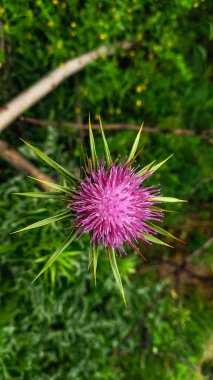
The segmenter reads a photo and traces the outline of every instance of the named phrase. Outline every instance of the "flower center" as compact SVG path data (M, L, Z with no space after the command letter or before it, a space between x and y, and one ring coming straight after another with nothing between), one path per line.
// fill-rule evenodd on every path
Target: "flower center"
M98 200L97 205L99 209L99 211L100 219L106 221L110 222L114 221L116 223L122 223L123 220L128 206L130 203L130 196L127 197L126 194L122 194L122 191L119 190L119 188L115 189L111 188L113 189L105 189L102 194Z
M133 170L121 164L113 164L107 173L103 164L98 171L94 172L83 181L76 195L73 196L74 202L70 206L74 207L76 214L76 221L79 229L83 229L83 233L92 231L92 242L97 241L100 245L102 242L105 247L109 245L114 248L123 247L124 242L130 243L140 238L142 232L147 233L149 227L145 225L147 220L155 220L159 213L149 208L154 203L149 201L153 194L158 194L157 191L150 188L140 187L145 177L140 178L135 174Z

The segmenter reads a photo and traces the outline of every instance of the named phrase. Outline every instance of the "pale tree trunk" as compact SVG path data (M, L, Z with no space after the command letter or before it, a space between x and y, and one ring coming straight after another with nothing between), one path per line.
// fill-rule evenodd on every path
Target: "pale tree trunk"
M106 46L101 46L95 50L89 52L67 62L61 67L59 67L51 72L26 90L20 94L0 109L0 132L15 120L19 116L25 111L29 109L33 105L45 96L52 91L64 80L70 76L81 70L85 67L90 63L97 60L102 56L109 56L114 54L117 48L121 48L123 50L127 50L133 45L128 42L124 42L119 44L114 45L110 48L104 47Z

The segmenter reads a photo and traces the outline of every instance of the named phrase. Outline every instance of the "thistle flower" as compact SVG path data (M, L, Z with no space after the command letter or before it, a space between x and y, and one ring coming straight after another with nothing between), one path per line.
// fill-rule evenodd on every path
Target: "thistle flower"
M117 285L126 304L124 292L116 260L118 252L121 256L126 254L126 246L129 245L142 255L137 245L141 239L149 244L154 243L162 245L168 245L155 236L159 234L174 238L175 237L154 222L162 222L164 210L156 205L165 202L177 202L182 200L161 196L159 188L155 186L144 186L144 181L172 156L157 164L154 161L143 168L133 167L136 158L142 127L140 128L133 145L129 157L123 160L118 159L113 162L100 119L100 128L104 146L105 156L100 164L98 160L92 129L89 120L89 134L91 159L87 157L82 148L82 157L83 165L79 178L71 173L29 143L23 142L30 148L43 160L63 176L67 184L63 186L34 178L34 180L44 183L55 190L50 192L16 193L25 196L39 198L46 198L66 201L67 205L60 213L21 229L15 232L24 231L61 220L68 219L72 222L70 233L64 242L59 246L46 263L34 280L44 273L57 258L72 242L75 238L79 239L84 233L89 233L91 237L91 245L89 251L89 265L93 260L94 278L96 284L96 271L99 251L106 250Z
M158 203L152 200L153 197L159 195L159 190L152 187L141 187L144 180L151 174L150 172L140 177L137 174L135 169L130 169L127 165L122 163L118 164L115 162L107 171L104 164L97 171L92 171L90 175L86 174L85 179L81 181L80 185L77 189L76 194L72 196L73 202L67 205L76 213L75 221L79 230L83 229L83 233L91 232L92 236L91 243L99 246L110 247L125 252L124 243L128 243L134 247L134 243L139 239L147 240L141 235L144 233L154 235L156 232L150 228L146 222L149 220L160 221L163 215L161 211L154 210L150 207Z

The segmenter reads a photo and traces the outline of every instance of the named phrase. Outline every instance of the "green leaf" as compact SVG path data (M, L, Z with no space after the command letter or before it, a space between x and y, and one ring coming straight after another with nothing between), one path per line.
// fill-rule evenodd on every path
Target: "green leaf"
M70 210L66 210L66 211L51 217L43 219L44 220L39 221L21 229L14 232L12 232L12 234L24 231L31 229L36 228L52 223L56 222L60 220L62 220L66 218L71 217L71 213Z
M144 233L142 233L142 236L147 240L153 243L155 243L161 245L167 246L169 247L173 247L165 243L156 237L155 236Z
M24 193L11 193L14 195L24 196L28 197L37 198L56 199L58 199L65 200L64 196L65 195L58 192L28 192Z
M90 142L91 158L93 167L96 171L97 167L97 155L96 151L95 142L92 130L90 118L90 114L89 117L89 138Z
M138 132L132 147L130 154L128 158L128 161L131 161L135 155L136 152L139 144L141 134L143 127L143 123L140 128L139 132Z
M188 202L185 200L183 200L171 197L164 197L158 196L160 197L153 197L151 200L158 202L169 202L173 203L180 202Z
M154 228L159 234L166 236L170 238L172 238L182 242L181 240L177 238L167 231L161 227L157 225L156 225L153 223L148 221L148 224Z
M71 243L75 237L75 230L69 234L67 238L56 250L51 256L44 266L43 267L39 273L32 282L33 283L45 272L58 257Z
M97 269L98 255L98 250L96 244L93 248L92 246L93 262L94 277L95 287L96 285L96 273Z
M52 167L66 178L72 182L74 182L78 181L78 179L75 175L71 173L53 160L37 148L33 146L27 142L25 140L21 139L31 150L33 150L36 155L37 155L44 161Z
M52 188L53 188L59 191L60 192L68 194L73 192L76 191L72 188L68 188L54 183L43 180L38 179L30 176L27 176L30 178L38 182L44 183L45 184Z
M112 161L110 152L107 141L105 135L101 119L100 115L99 117L100 128L101 130L102 138L104 145L105 154L108 167L110 167L111 166L113 162Z
M118 287L121 293L125 306L127 306L124 292L120 275L117 265L116 259L115 252L113 248L109 248L108 250L110 262L113 273Z
M164 160L150 168L150 170L152 173L159 169L163 164L173 156L173 154L171 155Z

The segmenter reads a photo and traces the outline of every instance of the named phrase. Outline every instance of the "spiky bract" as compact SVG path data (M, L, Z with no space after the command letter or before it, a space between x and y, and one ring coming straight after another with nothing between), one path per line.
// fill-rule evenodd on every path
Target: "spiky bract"
M121 162L117 160L113 163L102 125L100 120L100 126L104 147L106 163L99 164L91 125L89 119L89 133L91 160L82 150L82 161L84 165L80 178L71 173L35 147L24 141L26 145L44 161L64 177L64 186L33 178L54 189L54 192L34 193L17 193L20 195L37 198L54 199L61 204L68 203L68 209L64 208L58 214L30 225L15 232L18 232L35 228L66 219L71 222L71 231L64 242L54 252L39 273L36 279L45 271L72 242L75 238L87 232L91 234L91 243L89 259L89 266L93 260L95 283L98 258L98 250L103 246L107 252L113 273L118 287L126 304L123 288L116 260L116 251L125 252L125 245L128 244L132 246L140 253L137 247L139 240L164 245L168 245L155 236L157 233L174 238L171 234L157 225L152 221L162 221L163 211L156 203L182 201L178 199L159 196L159 188L152 186L144 187L144 180L156 171L167 159L157 164L152 163L139 170L132 168L135 159L142 129L141 127L134 142L128 158Z

